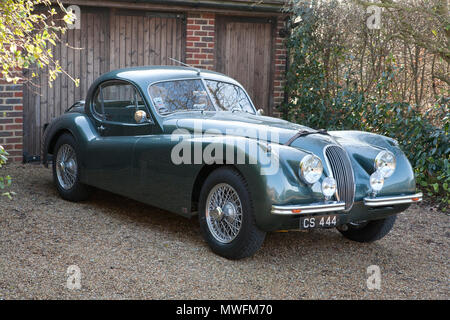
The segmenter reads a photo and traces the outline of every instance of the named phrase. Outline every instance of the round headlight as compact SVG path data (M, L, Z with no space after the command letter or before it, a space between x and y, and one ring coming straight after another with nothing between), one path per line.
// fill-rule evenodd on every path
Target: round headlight
M336 181L334 178L330 177L326 177L322 182L322 191L323 195L327 198L331 198L334 194L336 191Z
M381 172L377 171L370 176L370 185L372 189L372 191L377 192L381 190L384 184L384 178Z
M396 166L396 161L395 157L393 153L388 151L382 151L376 156L375 161L375 169L380 172L384 176L382 177L387 178L389 177L394 173Z
M323 166L321 160L317 156L311 155L307 155L301 160L300 165L300 175L304 182L309 183L307 184L312 184L318 181L320 178L323 172Z

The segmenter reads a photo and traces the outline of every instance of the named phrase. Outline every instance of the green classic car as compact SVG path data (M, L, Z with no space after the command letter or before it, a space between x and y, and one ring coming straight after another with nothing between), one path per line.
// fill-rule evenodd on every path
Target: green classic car
M55 185L62 198L71 201L80 201L87 198L91 186L106 190L188 217L197 215L203 236L214 252L229 259L238 259L250 256L260 248L267 232L279 230L323 228L335 227L347 238L361 242L375 241L383 237L392 229L397 214L407 209L409 205L422 200L422 193L417 193L412 167L394 139L366 132L316 130L275 118L264 116L255 107L245 90L237 81L218 73L186 67L140 67L117 70L102 75L90 87L85 101L77 102L64 114L50 123L44 132L42 160L47 167L51 161Z

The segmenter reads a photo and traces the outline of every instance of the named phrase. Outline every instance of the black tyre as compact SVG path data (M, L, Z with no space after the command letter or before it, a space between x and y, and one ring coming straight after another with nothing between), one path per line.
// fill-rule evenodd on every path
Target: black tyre
M229 259L241 259L253 255L261 246L265 238L266 233L260 230L256 225L253 206L247 184L245 180L237 170L227 167L222 167L212 172L208 177L202 187L199 202L199 222L201 231L204 238L214 252L219 255Z
M351 225L353 224L348 224L348 230L345 231L339 230L343 235L345 237L351 240L359 242L371 242L376 241L384 237L390 232L393 227L396 220L397 215L393 215L383 219L370 221L365 223L357 224Z
M89 194L87 186L81 183L79 179L80 173L78 149L74 137L70 134L63 134L58 139L54 148L52 165L54 182L59 193L62 198L69 201L81 201L87 199Z

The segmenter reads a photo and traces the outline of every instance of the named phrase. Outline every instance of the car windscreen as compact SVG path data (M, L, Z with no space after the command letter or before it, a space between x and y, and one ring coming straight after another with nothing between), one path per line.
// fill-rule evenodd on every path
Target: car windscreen
M205 80L207 86L211 94L212 98L219 109L223 111L229 111L238 110L251 113L255 113L255 112L249 99L243 89L236 85L224 82L212 80Z
M175 81L167 81L154 84L149 87L149 93L157 112L162 115L166 115L171 113L183 111L199 110L210 111L214 111L215 109L208 96L208 94L201 80L177 80Z

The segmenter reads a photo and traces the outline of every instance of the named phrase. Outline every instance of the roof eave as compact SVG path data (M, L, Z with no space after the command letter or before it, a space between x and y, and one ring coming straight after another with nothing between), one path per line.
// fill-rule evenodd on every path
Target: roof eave
M109 0L115 2L120 2L140 4L146 4L165 5L169 6L171 5L183 7L187 7L211 9L225 9L241 11L260 12L268 12L279 13L283 11L283 7L284 3L281 1L253 1L249 2L239 1L228 1L206 0L189 1L179 0Z

